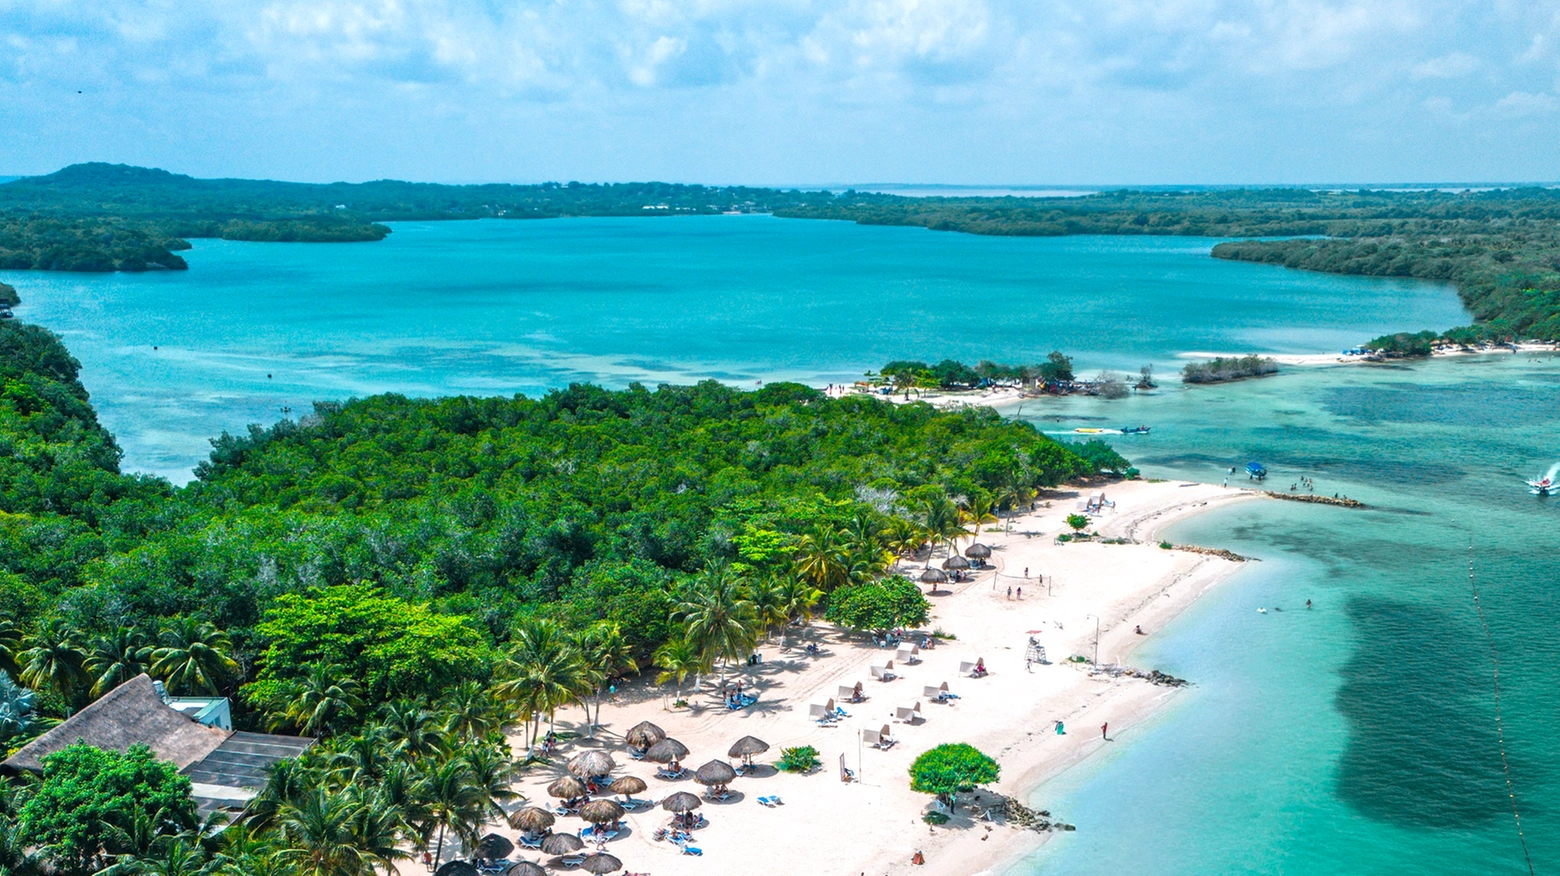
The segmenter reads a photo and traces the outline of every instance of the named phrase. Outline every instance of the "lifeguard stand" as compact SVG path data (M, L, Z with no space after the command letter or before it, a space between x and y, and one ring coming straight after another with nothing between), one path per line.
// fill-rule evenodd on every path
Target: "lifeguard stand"
M1026 662L1036 663L1044 665L1048 664L1045 648L1036 637L1030 636L1028 640L1025 656Z

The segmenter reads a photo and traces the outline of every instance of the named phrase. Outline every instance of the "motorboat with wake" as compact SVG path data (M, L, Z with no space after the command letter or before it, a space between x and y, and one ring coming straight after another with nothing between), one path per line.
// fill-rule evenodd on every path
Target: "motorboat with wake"
M1119 431L1123 434L1146 434L1151 431L1151 427L1146 425L1140 425L1133 427L1121 427Z
M1556 483L1557 475L1560 475L1560 463L1556 463L1543 476L1532 479L1526 481L1531 493L1538 496L1547 496L1560 492L1560 484Z

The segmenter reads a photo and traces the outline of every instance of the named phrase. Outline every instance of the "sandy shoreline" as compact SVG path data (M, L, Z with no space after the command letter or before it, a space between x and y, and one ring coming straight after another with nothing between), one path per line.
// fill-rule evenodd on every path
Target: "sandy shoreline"
M1100 663L1130 662L1140 625L1148 635L1242 565L1217 557L1159 548L1155 533L1175 520L1257 494L1202 484L1130 482L1104 488L1116 507L1095 520L1100 535L1134 539L1135 544L1055 543L1077 501L1065 490L1043 508L979 536L993 551L993 568L935 594L929 628L952 634L889 682L874 681L868 667L893 656L867 639L817 621L784 649L778 639L760 646L763 664L732 670L760 698L756 707L734 712L724 708L707 677L691 708L669 709L671 686L655 686L645 679L619 687L617 702L604 706L597 738L567 741L551 766L533 768L518 786L535 804L551 805L544 789L576 752L599 746L613 753L622 773L643 777L651 787L636 797L658 800L678 790L703 791L687 778L673 783L655 778L653 766L628 759L620 734L640 720L652 720L693 751L683 762L691 769L718 758L741 736L754 735L771 744L759 763L773 763L783 746L814 745L825 765L805 777L768 770L734 781L732 800L703 804L710 823L695 835L703 857L686 856L650 835L668 821L662 809L642 809L625 817L630 829L607 845L630 871L657 874L764 874L805 862L812 871L847 874L1000 872L1040 844L1045 836L995 822L975 821L965 799L948 825L932 828L920 819L930 796L909 791L907 767L920 752L944 742L969 742L999 760L1003 777L991 790L1025 801L1047 780L1118 739L1129 740L1138 723L1177 692L1136 678L1093 675L1065 658L1093 654L1098 615ZM870 697L835 727L819 727L809 718L807 705L859 680ZM859 745L858 730L888 726L900 743L885 752ZM1025 647L1032 633L1045 647L1050 663L1026 671ZM922 686L944 683L960 697L953 705L936 704L922 696ZM959 663L983 657L991 674L982 680L960 677ZM923 720L911 725L892 722L894 708L919 703ZM559 716L559 731L580 730L578 708ZM583 821L561 817L554 831L578 831ZM759 795L779 795L785 804L768 809L755 801ZM845 784L838 776L841 756L859 780ZM819 642L820 656L806 656L802 640ZM918 849L926 856L925 867L909 862ZM1100 725L1109 721L1111 742L1101 740ZM1066 736L1053 731L1057 720L1065 722ZM906 569L917 575L924 560Z

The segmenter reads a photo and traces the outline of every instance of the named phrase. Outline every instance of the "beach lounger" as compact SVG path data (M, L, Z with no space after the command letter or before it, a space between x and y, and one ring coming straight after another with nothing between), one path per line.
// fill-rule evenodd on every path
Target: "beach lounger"
M871 665L870 672L873 678L885 682L894 680L897 676L893 671L893 661L891 660L881 665Z
M643 760L645 756L645 751L631 748L628 753L630 758L637 761L639 760Z
M920 662L919 657L919 647L913 644L901 644L896 651L896 660L903 664L912 664Z
M845 702L854 703L860 703L864 698L862 688L862 684L859 682L854 685L839 685L838 688L837 698Z
M687 768L682 768L675 772L671 772L663 768L657 770L656 777L665 780L676 780L681 778L687 774Z
M681 846L683 855L702 856L702 849L694 846L684 844Z
M835 702L832 698L819 703L809 703L809 717L820 723L831 723L838 720L838 716Z
M971 677L981 677L987 673L983 668L983 662L979 659L976 661L961 661L959 665L959 671L961 675L965 675Z
M773 808L784 803L779 796L762 796L757 798L757 802L766 807Z
M567 866L580 866L585 860L585 855L573 855L561 858L561 862Z
M542 839L538 837L533 839L523 835L516 837L516 844L521 847L536 850L541 849Z

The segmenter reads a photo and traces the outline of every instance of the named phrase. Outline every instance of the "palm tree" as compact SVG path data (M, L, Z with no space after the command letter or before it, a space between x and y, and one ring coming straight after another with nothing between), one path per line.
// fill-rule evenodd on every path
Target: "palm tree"
M0 671L4 671L13 677L19 676L21 667L17 663L18 656L22 649L22 641L23 637L21 629L9 617L0 617Z
M956 539L964 534L963 526L960 520L959 509L957 505L945 497L938 497L925 502L921 509L924 519L925 530L931 540L949 543L956 550Z
M684 637L700 655L705 665L711 665L717 659L722 661L722 683L725 678L725 670L731 661L744 657L750 650L756 638L757 623L752 603L743 596L743 582L732 573L729 567L721 566L707 570L695 579L687 597L674 610L672 619L684 624Z
M0 669L0 751L7 750L7 740L27 734L33 726L36 718L36 696L34 692L14 683L8 673ZM0 815L4 814L3 808L0 808Z
M468 743L482 738L502 726L502 718L495 697L492 692L476 681L465 681L449 690L439 702L437 711L446 716L445 733L458 742Z
M1012 519L1017 513L1019 507L1027 505L1031 502L1035 494L1033 489L1026 484L1016 480L1003 486L997 497L998 502L1007 508L1005 531L1010 532Z
M431 825L438 830L434 866L435 871L440 863L446 829L469 844L475 844L477 828L484 822L483 792L474 779L469 766L463 759L455 758L440 765L428 774L425 790L427 807L432 818Z
M278 830L284 841L272 859L290 867L297 876L368 876L373 866L357 848L355 818L359 803L348 794L333 794L323 788L308 793L299 802L286 804L278 814Z
M325 760L332 774L340 783L367 786L375 786L381 781L395 759L396 751L381 727L372 727L359 734L336 744Z
M9 876L43 876L42 862L31 853L9 818L0 817L0 873Z
M516 632L504 669L506 678L495 687L495 692L515 706L521 715L531 716L545 713L551 726L557 709L588 690L578 654L556 624L550 620L531 618L522 622ZM527 745L534 741L534 731Z
M820 526L814 528L802 536L798 543L798 556L796 562L796 571L826 593L848 582L848 553L838 536L833 530Z
M348 826L349 837L358 856L368 866L364 868L364 874L377 874L380 870L397 875L396 861L408 859L411 855L399 847L406 828L398 809L386 805L377 794L359 798Z
M232 643L229 637L209 623L186 617L162 634L162 645L152 653L153 663L151 673L165 682L171 694L217 694L221 682L239 672L239 666L229 655L232 650Z
M507 746L491 744L477 744L464 749L459 756L467 766L473 783L478 789L482 807L490 817L499 818L505 814L503 804L523 797L511 787L519 774L519 769L509 755Z
M114 633L95 639L85 657L84 668L92 678L91 695L99 697L121 684L147 671L152 653L144 635L132 628L120 627Z
M900 557L913 557L928 540L925 530L916 522L906 518L896 517L891 519L885 529L886 546Z
M667 640L655 652L652 659L662 670L657 677L657 683L662 684L675 680L677 687L677 700L682 701L682 686L688 676L702 671L705 667L701 664L699 655L686 639L680 637Z
M817 608L823 597L822 591L814 587L805 579L798 577L787 577L782 584L782 595L788 622L798 621L805 625L815 616Z
M774 576L766 576L752 583L748 596L753 606L754 617L763 635L763 639L767 641L776 627L783 627L790 620L786 598L785 584Z
M360 687L355 680L343 676L341 668L334 664L316 664L304 678L281 686L273 700L266 705L271 715L269 723L272 730L290 725L307 734L322 738L344 719L356 713L360 706L359 692Z
M633 648L623 635L619 624L614 621L600 620L588 627L576 640L576 647L580 655L582 668L592 685L595 702L595 717L591 718L587 711L592 737L599 719L603 684L611 683L623 675L637 671L638 666L633 654Z
M77 633L62 623L54 622L39 630L30 641L30 647L19 655L22 665L21 680L25 685L35 690L52 687L68 705L75 702L75 692L87 686L88 680L84 667L85 655L77 644Z
M380 710L381 728L385 738L394 746L397 753L405 756L414 762L447 751L448 740L444 733L442 724L437 714L416 704L403 700L385 704Z
M978 537L981 527L987 523L994 523L999 522L993 513L996 504L989 496L979 495L969 500L965 506L960 511L959 517L964 529L970 533L972 538Z
M302 762L292 759L277 761L269 767L266 785L247 805L236 826L255 836L265 834L279 825L286 812L303 807L309 794L313 793L317 778Z

